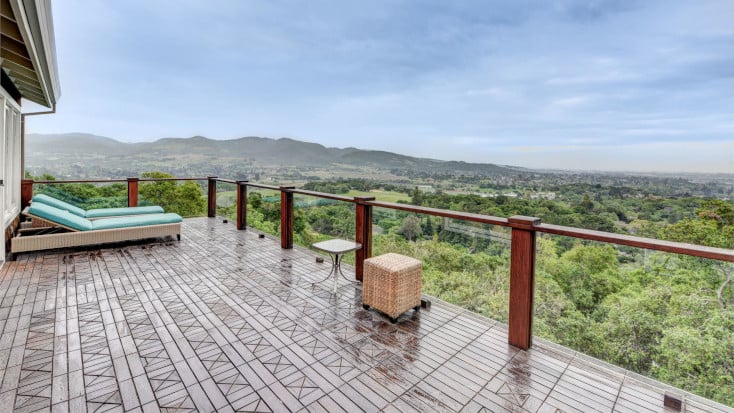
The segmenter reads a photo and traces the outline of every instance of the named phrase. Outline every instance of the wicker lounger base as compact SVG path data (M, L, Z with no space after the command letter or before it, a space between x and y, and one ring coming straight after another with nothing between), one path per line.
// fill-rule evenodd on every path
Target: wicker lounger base
M11 239L11 253L16 253L61 248L83 246L116 242L171 236L177 236L180 240L181 228L181 223L165 224L113 229L103 230L71 232L53 234L17 236Z

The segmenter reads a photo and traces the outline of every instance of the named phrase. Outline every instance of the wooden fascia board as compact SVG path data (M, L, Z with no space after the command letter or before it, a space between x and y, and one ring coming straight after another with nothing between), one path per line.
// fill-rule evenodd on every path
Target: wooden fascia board
M23 38L22 40L26 47L37 79L40 87L43 92L43 100L28 99L45 106L51 107L52 103L51 92L46 82L46 78L39 70L45 70L41 66L36 45L32 36L32 32L30 29L30 24L27 17L21 0L10 0L10 4L17 22L17 26Z
M38 22L38 30L40 41L43 47L43 62L46 74L48 74L49 96L53 104L60 98L60 91L58 65L55 44L55 30L52 11L51 0L34 0L36 19Z

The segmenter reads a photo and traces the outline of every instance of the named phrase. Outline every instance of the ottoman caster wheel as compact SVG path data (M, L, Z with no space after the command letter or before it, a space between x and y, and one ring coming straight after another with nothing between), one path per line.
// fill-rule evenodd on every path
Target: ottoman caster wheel
M392 324L393 324L397 323L398 319L399 318L395 318L391 317L389 319Z
M414 307L413 306L413 310L416 312L418 312L420 310L421 306L419 305Z
M370 309L370 306L366 304L364 304L362 305L363 309L368 310Z

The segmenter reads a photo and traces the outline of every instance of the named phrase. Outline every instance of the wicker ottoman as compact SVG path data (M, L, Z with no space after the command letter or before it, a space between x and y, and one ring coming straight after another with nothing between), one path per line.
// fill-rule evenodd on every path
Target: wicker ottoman
M373 308L386 314L394 324L397 320L397 317L411 308L418 312L421 305L421 290L422 262L416 259L393 253L389 253L371 258L364 260L363 292L363 305L365 309Z

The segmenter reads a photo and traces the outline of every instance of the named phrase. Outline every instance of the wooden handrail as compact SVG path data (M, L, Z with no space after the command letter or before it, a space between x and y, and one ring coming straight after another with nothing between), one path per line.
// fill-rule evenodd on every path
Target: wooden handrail
M293 189L292 192L297 194L316 197L350 203L356 203L355 198L351 197L333 194L306 190L297 189Z
M252 183L248 182L247 186L251 187L263 189L267 189L276 191L280 191L281 187L279 186L268 185L262 184Z
M87 183L124 183L128 181L126 179L113 178L115 179L96 179L74 180L33 180L33 184L64 184ZM175 178L138 178L138 181L143 182L168 181L206 181L207 177L181 178L173 177ZM236 183L236 180L231 182Z
M209 178L204 177L184 178L179 178L173 177L175 178L139 178L139 181L144 182L169 181L205 181Z
M127 182L127 178L121 179L97 179L75 180L33 180L33 184L63 184L86 183L123 183Z

